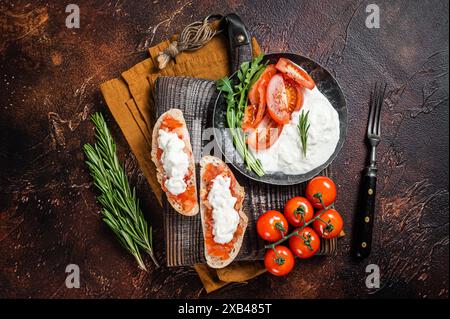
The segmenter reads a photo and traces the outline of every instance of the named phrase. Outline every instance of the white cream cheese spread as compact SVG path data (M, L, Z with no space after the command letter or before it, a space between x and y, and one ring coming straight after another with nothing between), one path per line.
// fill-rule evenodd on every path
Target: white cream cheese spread
M231 178L218 175L213 181L213 185L208 195L208 201L212 207L213 229L214 240L216 243L223 244L230 242L233 238L239 223L239 214L234 208L237 198L233 197L230 188Z
M187 186L184 180L184 178L188 172L189 166L189 160L188 155L184 152L185 144L183 140L179 138L177 134L160 129L158 133L158 146L163 151L161 159L162 165L167 176L167 178L164 184L169 192L174 195L178 195L185 192Z
M306 173L325 163L335 151L340 136L339 119L338 114L326 97L316 87L311 90L303 89L304 97L303 106L300 111L293 112L289 123L283 126L283 130L278 139L270 148L253 152L260 161L266 173L276 172L280 172L291 175ZM310 128L308 134L306 157L303 155L298 128L299 117L302 111L309 112L309 118Z

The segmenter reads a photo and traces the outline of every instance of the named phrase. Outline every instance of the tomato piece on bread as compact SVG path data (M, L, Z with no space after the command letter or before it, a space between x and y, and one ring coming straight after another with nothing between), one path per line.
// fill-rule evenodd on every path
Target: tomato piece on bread
M248 222L248 218L243 209L243 202L245 195L244 188L240 186L228 165L219 158L211 156L203 156L200 161L200 213L204 239L205 251L205 255L208 266L215 268L223 268L232 262L239 252ZM214 221L212 204L209 201L208 196L214 183L214 179L220 175L230 179L230 191L232 195L236 200L234 207L239 216L239 220L237 228L233 235L232 240L226 243L219 243L214 240Z
M182 215L191 216L196 215L199 211L195 171L195 166L189 134L182 111L178 109L170 109L159 117L154 126L152 134L152 143L151 158L155 165L157 170L157 177L162 189L166 194L168 201L175 210ZM186 185L184 192L177 194L173 194L169 192L165 184L168 178L167 173L164 169L162 160L163 152L158 143L159 130L163 130L170 133L175 133L184 143L184 147L183 152L187 154L188 158L188 169L183 179Z

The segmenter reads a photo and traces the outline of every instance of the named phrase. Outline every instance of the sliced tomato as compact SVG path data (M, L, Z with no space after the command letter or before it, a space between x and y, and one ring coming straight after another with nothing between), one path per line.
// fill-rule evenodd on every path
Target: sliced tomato
M283 73L292 79L300 85L306 88L311 90L315 87L315 83L309 74L295 63L288 59L280 58L276 65L276 69Z
M262 150L270 148L273 144L277 140L283 129L283 125L280 125L274 121L272 119L267 113L262 120L256 128L250 130L250 133L247 138L247 143L254 151Z
M255 127L259 124L262 119L263 118L266 111L266 95L265 93L267 89L267 83L269 82L264 81L259 84L258 90L259 98L259 102L255 119L254 126Z
M270 79L277 71L274 64L270 64L272 65L268 65L259 78L253 85L250 90L248 97L251 105L255 105L256 107L251 127L255 128L259 123L262 119L266 111L266 90Z
M293 81L285 81L286 93L287 93L288 107L290 113L291 113L295 111L299 111L303 105L303 95L302 88L297 85L292 84Z
M303 95L302 88L298 87L296 87L297 94L297 98L294 111L298 111L302 109L304 97Z
M257 106L255 105L248 105L245 110L243 119L242 120L241 128L245 131L244 132L251 128L253 128L256 126L255 123L257 111Z
M273 120L279 124L287 124L290 119L290 114L288 104L288 98L285 83L282 74L275 74L270 80L268 85L266 94L267 104L267 108L268 112Z
M249 92L248 96L250 103L250 104L255 105L259 103L260 99L260 95L258 89L260 85L262 82L266 84L268 83L270 79L277 71L274 64L269 64L260 76L258 80L254 83Z

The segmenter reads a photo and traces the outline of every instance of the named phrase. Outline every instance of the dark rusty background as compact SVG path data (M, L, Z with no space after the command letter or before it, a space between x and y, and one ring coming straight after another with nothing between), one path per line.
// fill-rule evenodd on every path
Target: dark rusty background
M412 297L417 298L448 297L449 218L448 163L449 140L448 107L448 1L225 1L96 1L77 1L81 10L81 29L66 29L65 1L0 1L0 297L79 298L255 297L262 298ZM101 220L93 186L83 161L82 144L93 141L93 130L88 116L99 109L106 115L132 183L137 186L145 213L154 227L157 256L162 263L164 256L161 212L119 129L108 112L99 91L99 84L113 77L146 57L145 49L181 30L184 25L212 13L238 12L266 52L290 51L309 56L330 69L340 83L346 96L349 110L349 128L347 140L335 163L334 176L339 188L337 207L344 214L348 236L341 243L338 257L318 257L302 263L285 279L264 275L245 284L232 285L207 296L194 270L187 268L163 268L156 270L149 263L150 273L139 271L133 259L127 255ZM387 81L389 88L383 120L383 140L379 150L380 166L374 252L368 260L359 263L350 259L349 250L360 176L367 155L364 139L369 93L376 79ZM381 289L371 291L365 287L365 266L374 262L381 267ZM81 267L81 289L65 288L65 268L71 262ZM375 2L380 6L381 29L365 28L366 5Z

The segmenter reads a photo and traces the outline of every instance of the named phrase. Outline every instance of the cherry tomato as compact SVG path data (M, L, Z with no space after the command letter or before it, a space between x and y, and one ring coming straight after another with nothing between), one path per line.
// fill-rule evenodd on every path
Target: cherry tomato
M286 92L286 88L283 76L280 74L275 74L270 80L267 89L266 97L267 103L267 109L269 114L276 123L283 124L287 124L290 119L290 114L288 104L288 97Z
M289 238L289 246L292 252L298 257L302 259L306 259L312 256L319 250L320 246L320 239L316 232L310 227L306 227L299 231L299 235L294 235Z
M249 134L247 138L246 142L252 149L256 151L266 149L271 147L276 141L280 135L283 129L283 126L278 124L272 120L270 116L266 114L263 119L258 125L255 129L248 129Z
M312 204L304 197L294 197L289 200L286 204L284 208L284 215L289 223L291 225L295 227L303 226L305 222L307 222L313 218L314 214L314 210Z
M309 181L306 188L306 196L308 200L312 203L314 207L319 208L323 208L321 202L317 196L320 192L323 201L326 206L328 206L334 202L336 198L336 187L334 183L330 178L323 176L318 176Z
M343 220L340 214L334 209L328 209L321 215L320 219L315 220L312 224L314 229L319 235L320 237L330 239L328 238L333 238L339 235L343 228ZM321 214L324 210L317 212L317 214Z
M280 58L276 65L276 69L283 73L292 79L300 85L310 90L314 88L315 84L313 80L308 73L299 66L293 62L288 59Z
M287 247L279 245L272 249L267 250L264 259L264 263L267 270L274 275L279 276L283 276L288 274L293 268L295 264L294 257L292 253Z
M280 212L273 210L269 210L260 216L257 221L257 231L260 237L265 240L271 242L275 242L283 238L283 234L286 235L288 231L288 223L286 219Z

